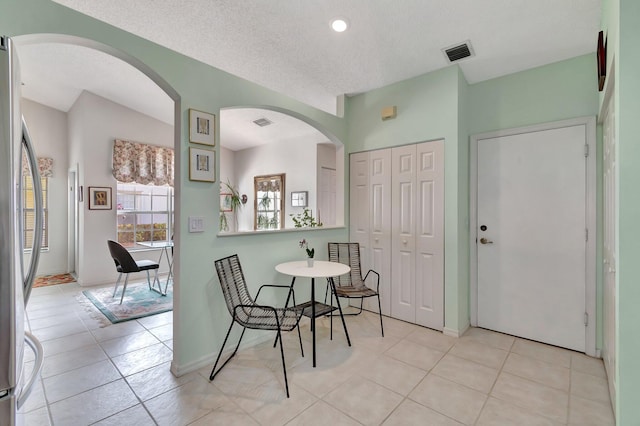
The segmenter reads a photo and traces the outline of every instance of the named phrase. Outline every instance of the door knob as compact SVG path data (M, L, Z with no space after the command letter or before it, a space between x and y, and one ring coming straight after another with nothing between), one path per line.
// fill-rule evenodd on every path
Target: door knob
M480 239L480 243L483 244L493 244L493 241L488 240L488 239L483 237L483 238Z

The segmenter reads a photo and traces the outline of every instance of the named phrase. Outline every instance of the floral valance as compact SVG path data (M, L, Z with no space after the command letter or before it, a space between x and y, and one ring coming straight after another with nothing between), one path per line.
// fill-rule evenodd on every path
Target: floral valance
M280 191L281 184L281 180L278 178L273 178L275 179L259 180L256 182L257 190L263 192L276 192Z
M39 171L41 177L53 177L53 159L46 157L39 157L37 159ZM23 151L22 162L22 174L26 176L31 174L28 160L25 153Z
M128 183L163 185L174 186L174 150L169 148L134 142L116 139L114 143L113 154L113 175L119 182Z

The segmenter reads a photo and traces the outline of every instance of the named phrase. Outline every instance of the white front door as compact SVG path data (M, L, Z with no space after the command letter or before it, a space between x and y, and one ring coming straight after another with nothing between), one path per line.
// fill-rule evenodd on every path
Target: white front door
M587 125L581 124L572 126L477 140L477 326L584 352L585 348L585 333L587 249L587 175L585 149Z

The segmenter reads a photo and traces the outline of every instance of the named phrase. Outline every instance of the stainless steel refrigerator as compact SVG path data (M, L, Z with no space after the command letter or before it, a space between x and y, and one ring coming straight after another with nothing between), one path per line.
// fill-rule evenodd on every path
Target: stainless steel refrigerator
M42 201L40 180L37 163L29 135L20 110L20 80L17 56L11 39L3 36L0 40L0 425L20 425L22 418L18 413L28 396L39 375L43 357L42 348L37 339L25 330L25 310L38 262L42 236ZM33 178L36 218L30 265L23 265L22 172L22 155L26 155ZM29 346L36 354L33 370L24 372L24 352Z

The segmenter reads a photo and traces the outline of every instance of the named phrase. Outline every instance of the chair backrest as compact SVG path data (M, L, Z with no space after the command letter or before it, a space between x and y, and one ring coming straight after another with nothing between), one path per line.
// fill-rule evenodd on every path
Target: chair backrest
M117 242L108 239L108 245L111 256L115 263L116 267L120 266L121 270L124 273L137 272L141 271L131 255L122 245Z
M253 305L254 301L249 293L245 279L237 254L217 260L214 263L227 307L232 317L234 316L234 308L239 305ZM239 310L235 315L241 315L244 313ZM237 318L243 321L247 318Z
M345 243L329 242L328 247L329 261L342 263L350 267L351 269L349 273L334 278L334 281L337 286L341 286L362 285L363 280L362 278L361 271L360 254L359 243Z

